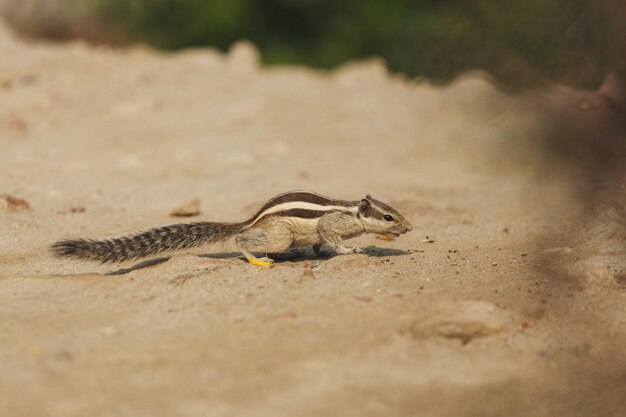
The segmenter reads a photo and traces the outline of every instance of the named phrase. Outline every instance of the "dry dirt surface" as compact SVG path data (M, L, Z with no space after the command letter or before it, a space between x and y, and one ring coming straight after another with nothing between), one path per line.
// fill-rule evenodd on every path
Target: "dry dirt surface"
M518 97L505 95L481 74L468 74L443 87L392 75L376 60L350 64L330 73L295 67L259 67L256 50L242 42L225 55L208 49L163 54L140 47L116 50L77 43L50 45L20 41L1 29L0 44L0 416L52 416L623 416L626 394L626 267L623 176L599 193L586 193L598 186L579 165L546 153L550 136L544 103L569 97L566 89ZM396 241L382 241L370 235L353 240L366 254L316 259L310 248L287 253L271 270L248 265L231 246L207 248L200 254L182 253L158 263L106 265L52 258L47 247L57 239L114 237L177 221L241 221L276 193L303 188L338 198L358 199L369 193L395 206L415 227ZM197 212L201 214L187 219L171 217L173 211Z

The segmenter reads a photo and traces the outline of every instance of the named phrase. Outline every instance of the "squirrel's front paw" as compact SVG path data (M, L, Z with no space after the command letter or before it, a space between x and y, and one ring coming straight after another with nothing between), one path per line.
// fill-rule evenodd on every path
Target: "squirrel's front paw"
M361 254L365 252L360 248L354 247L343 247L341 248L337 248L336 250L337 254L341 255L354 254Z

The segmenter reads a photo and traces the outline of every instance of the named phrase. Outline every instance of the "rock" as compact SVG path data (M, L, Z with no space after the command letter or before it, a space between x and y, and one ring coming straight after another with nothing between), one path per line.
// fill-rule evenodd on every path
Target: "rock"
M493 304L482 301L465 301L454 303L445 303L432 309L430 316L412 323L405 332L414 337L419 338L436 336L451 339L459 339L464 345L476 338L482 338L501 331L510 320L506 312Z
M31 208L29 204L26 200L19 198L6 194L0 195L0 200L2 203L4 210L8 212L15 212L31 210Z
M200 212L201 200L196 198L178 207L169 214L174 217L190 217L198 215Z

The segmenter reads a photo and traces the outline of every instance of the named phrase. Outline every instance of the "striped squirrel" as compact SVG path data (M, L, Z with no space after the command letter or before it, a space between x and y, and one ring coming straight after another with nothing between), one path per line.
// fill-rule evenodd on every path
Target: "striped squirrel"
M234 238L239 250L251 264L265 267L273 265L273 260L267 257L257 258L252 253L281 253L290 248L312 245L317 256L322 256L321 247L325 243L339 254L363 253L363 249L344 246L344 240L366 233L372 233L389 236L398 236L412 230L411 224L393 208L367 195L364 199L355 201L335 200L311 192L294 191L278 195L271 199L255 214L249 219L239 223L203 222L176 224L157 228L136 234L119 238L99 240L82 239L57 241L51 248L55 255L103 262L123 262L186 249L199 247L208 244L221 243Z

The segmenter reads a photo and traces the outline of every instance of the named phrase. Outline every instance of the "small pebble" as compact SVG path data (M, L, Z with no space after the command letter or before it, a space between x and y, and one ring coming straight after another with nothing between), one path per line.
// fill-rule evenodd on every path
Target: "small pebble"
M178 207L171 212L170 211L170 216L177 217L190 217L198 215L200 212L200 207L201 203L199 199L196 198Z
M2 194L0 197L0 201L3 201L4 209L9 212L15 212L19 211L32 210L29 204L26 200L19 198L6 194Z

